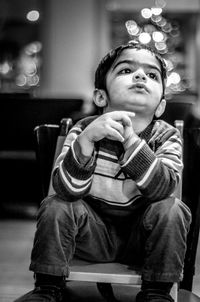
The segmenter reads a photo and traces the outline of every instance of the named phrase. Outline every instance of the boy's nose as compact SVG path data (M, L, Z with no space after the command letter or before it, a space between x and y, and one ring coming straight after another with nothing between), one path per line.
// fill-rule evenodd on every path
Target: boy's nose
M146 75L142 69L139 69L135 71L133 75L133 80L136 81L146 81Z

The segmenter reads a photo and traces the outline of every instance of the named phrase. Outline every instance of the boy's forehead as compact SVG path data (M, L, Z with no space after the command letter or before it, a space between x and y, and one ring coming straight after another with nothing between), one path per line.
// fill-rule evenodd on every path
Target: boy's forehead
M143 64L149 64L154 66L161 70L161 68L160 64L158 60L152 52L146 49L134 49L130 48L128 49L124 49L118 57L114 62L112 67L115 67L115 65L121 62L125 61L129 61L134 63Z

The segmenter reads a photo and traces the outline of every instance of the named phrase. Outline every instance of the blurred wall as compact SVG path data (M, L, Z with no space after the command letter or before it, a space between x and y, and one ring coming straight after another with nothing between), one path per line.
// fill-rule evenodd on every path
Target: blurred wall
M94 71L99 60L108 48L108 29L106 23L106 15L102 13L105 6L104 0L99 1L93 0L86 0L82 1L76 0L47 0L44 9L43 21L44 21L42 34L43 48L43 65L41 87L39 93L43 96L57 96L55 97L78 96L83 97L87 99L91 99L93 85Z

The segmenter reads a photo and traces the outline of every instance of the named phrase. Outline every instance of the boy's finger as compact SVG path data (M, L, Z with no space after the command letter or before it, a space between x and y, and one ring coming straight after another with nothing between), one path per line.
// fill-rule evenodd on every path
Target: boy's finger
M127 111L128 116L131 117L135 117L135 113L133 112L129 112Z
M114 111L110 113L111 115L112 116L116 118L119 118L126 115L127 117L127 115L131 117L134 117L135 115L135 113L134 112L126 111Z
M107 137L108 138L112 140L116 140L122 142L123 143L124 142L124 138L123 137L117 130L113 129L112 132L111 130Z
M124 126L131 126L132 124L131 118L132 119L134 116L135 118L135 113L131 112L126 112L122 114L122 119L121 119Z
M122 122L118 121L112 120L112 122L110 122L110 126L114 129L118 131L122 136L124 132L124 127Z
M111 113L111 117L115 120L117 121L121 121L124 123L122 124L129 125L131 124L131 117L132 119L135 115L135 113L126 111L115 111Z

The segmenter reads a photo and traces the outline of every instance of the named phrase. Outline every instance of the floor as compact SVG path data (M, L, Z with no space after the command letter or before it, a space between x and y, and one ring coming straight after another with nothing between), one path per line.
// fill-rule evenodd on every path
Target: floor
M0 222L0 273L0 302L12 302L20 296L33 288L33 278L32 274L28 269L34 233L36 225L34 219L21 219L1 219ZM73 301L88 301L86 302L94 301L101 302L105 301L99 294L94 283L70 282L68 286L72 302ZM193 284L193 292L195 295L188 294L182 290L179 296L179 301L184 302L195 302L200 301L200 247L198 247L196 270L196 275ZM129 302L134 301L134 297L138 290L132 287L122 286L116 286L115 284L114 289L115 294L119 301Z

